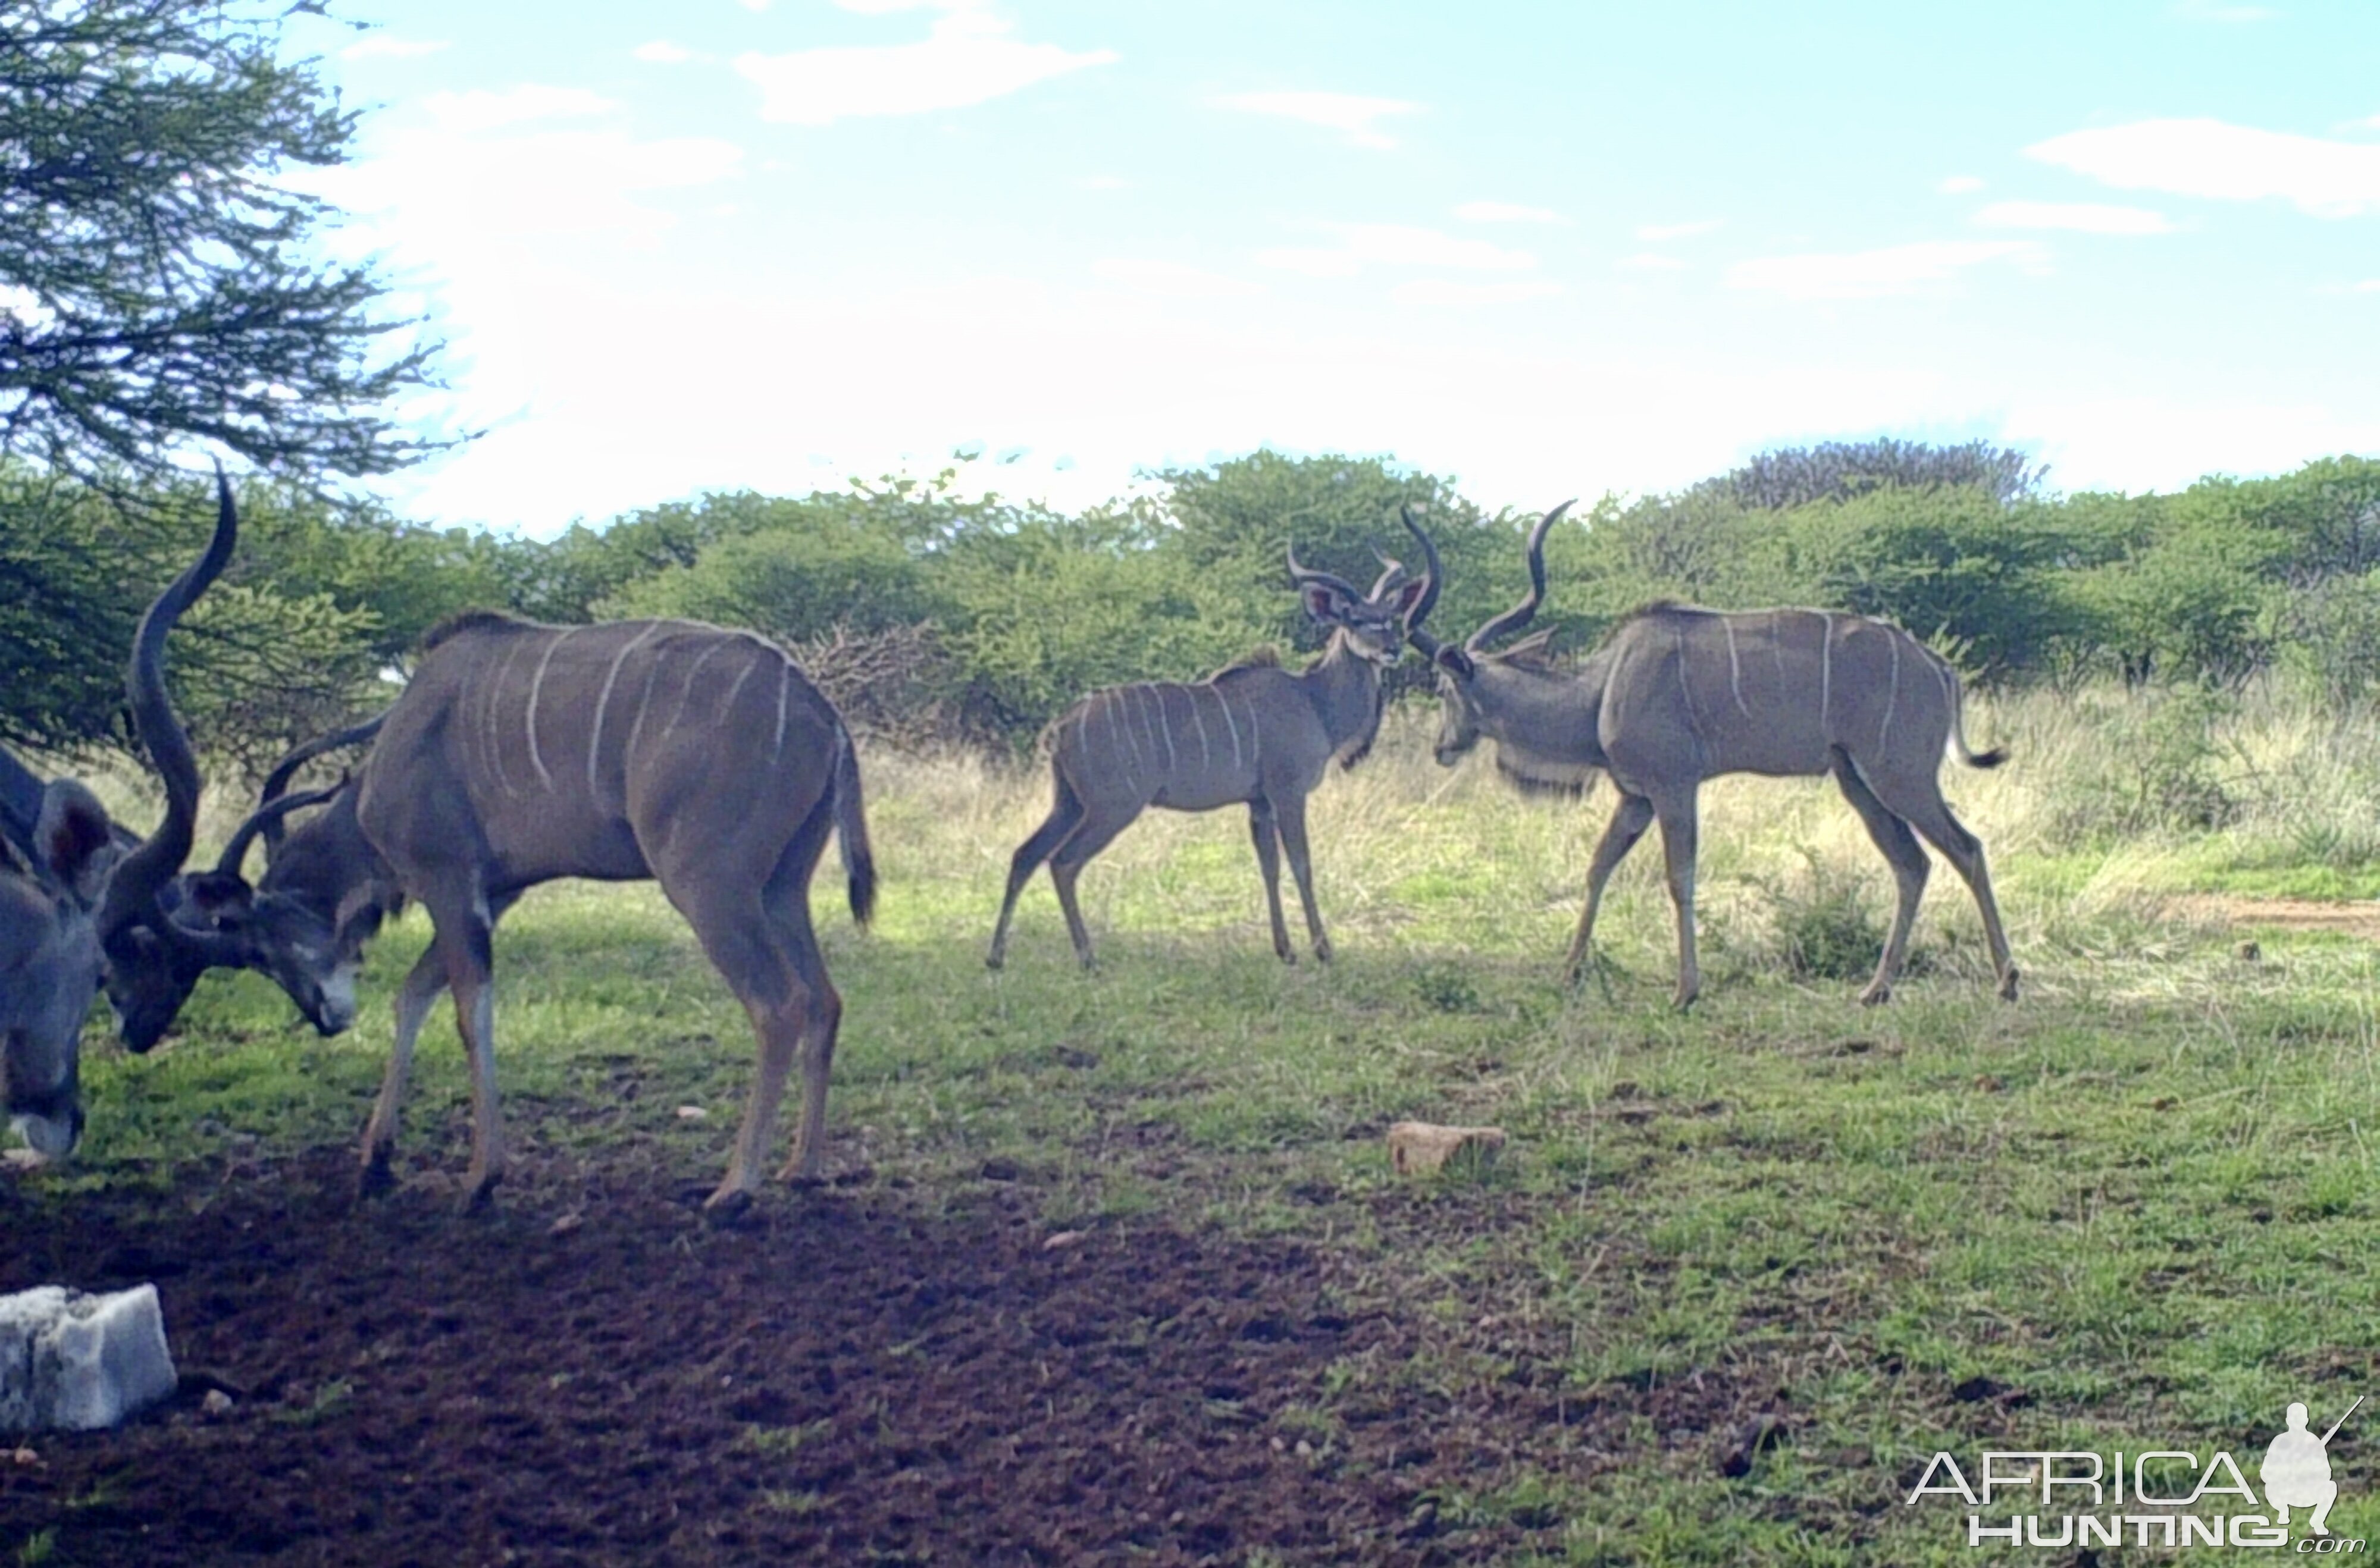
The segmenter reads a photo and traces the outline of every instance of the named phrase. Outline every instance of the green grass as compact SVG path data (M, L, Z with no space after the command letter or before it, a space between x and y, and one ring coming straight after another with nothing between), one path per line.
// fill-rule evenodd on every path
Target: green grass
M2292 1398L2334 1411L2374 1381L2380 1205L2374 1199L2375 955L2363 942L2277 930L2246 965L2219 924L2166 918L2167 893L2380 888L2380 871L2291 830L2279 805L2215 833L2080 842L2061 831L2062 789L2091 735L2031 706L1973 728L2015 736L2018 761L1992 775L1947 770L1952 800L1990 847L2027 993L2014 1007L1993 1000L1973 905L1947 870L1934 879L1918 931L1925 969L1876 1012L1852 1005L1858 980L1790 980L1779 905L1852 878L1886 911L1890 882L1841 801L1817 782L1728 780L1706 792L1705 999L1688 1018L1669 1010L1672 942L1655 842L1622 868L1604 913L1605 983L1565 994L1555 976L1609 791L1578 807L1515 801L1477 763L1444 774L1407 729L1314 798L1321 902L1342 960L1284 968L1270 956L1244 816L1151 814L1096 862L1082 886L1103 970L1077 972L1045 878L1024 899L1005 971L980 966L1010 849L1040 817L1044 784L962 761L870 760L882 917L865 937L844 920L832 862L816 888L830 964L848 1006L832 1104L832 1164L906 1178L900 1200L934 1206L1006 1160L1038 1184L1050 1227L1165 1222L1301 1236L1344 1252L1432 1328L1433 1355L1402 1366L1336 1363L1282 1435L1327 1452L1346 1402L1483 1389L1511 1371L1512 1336L1559 1347L1563 1397L1699 1375L1755 1380L1791 1429L1743 1478L1721 1477L1704 1445L1645 1429L1586 1488L1518 1457L1430 1505L1446 1529L1470 1517L1520 1520L1553 1562L1963 1562L1963 1512L1900 1498L1936 1447L2230 1448L2251 1465ZM515 1142L644 1162L674 1183L715 1180L751 1068L746 1021L656 890L564 886L532 895L498 935L500 1076ZM238 1181L244 1164L357 1137L389 1042L387 997L427 936L418 915L381 939L358 1029L329 1043L301 1033L276 993L252 976L209 981L177 1044L144 1059L89 1050L90 1158L52 1180L65 1201L88 1186ZM1376 1133L1401 1116L1506 1127L1504 1160L1439 1195L1501 1224L1392 1235L1369 1201L1393 1182ZM403 1142L460 1170L467 1097L443 1014L423 1048ZM2380 1534L2379 1480L2362 1443L2343 1452L2335 1534ZM2300 751L2339 743L2280 713L2252 738L2279 778ZM2360 784L2306 764L2316 807L2353 818ZM1124 1156L1154 1129L1175 1157L1155 1166ZM1979 1377L2010 1394L1964 1404L1949 1391Z

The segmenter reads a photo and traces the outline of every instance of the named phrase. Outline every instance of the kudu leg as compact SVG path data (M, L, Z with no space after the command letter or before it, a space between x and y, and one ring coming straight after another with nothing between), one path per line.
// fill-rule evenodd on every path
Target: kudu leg
M1862 778L1849 756L1838 746L1831 753L1831 768L1840 790L1858 814L1894 874L1898 892L1895 917L1873 979L1858 998L1862 1005L1874 1006L1888 1001L1905 958L1906 946L1930 873L1930 862L1908 824L1886 807Z
M1086 971L1096 968L1088 930L1080 912L1075 886L1084 866L1138 815L1138 807L1122 814L1092 809L1050 858L1050 874L1079 962Z
M2020 981L1990 883L1983 844L1955 816L1934 786L1926 789L1922 796L1894 808L1943 853L1971 889L1984 923L1987 943L1998 979L1998 995L2004 1000L2014 1001L2018 995Z
M1590 867L1582 915L1565 959L1565 981L1575 984L1585 972L1600 903L1609 878L1639 840L1656 815L1651 801L1644 797L1621 793L1620 802L1595 851Z
M1279 830L1297 886L1310 937L1318 961L1327 963L1332 959L1332 950L1323 926L1314 890L1310 850L1305 826L1304 797L1285 797L1274 803Z
M1250 802L1250 828L1266 895L1274 950L1282 962L1293 964L1296 958L1288 935L1280 895L1280 847L1277 822L1269 803L1262 800Z
M802 1043L810 998L779 930L783 916L765 906L759 887L715 864L705 864L663 880L663 890L689 922L710 959L747 1009L758 1043L757 1069L723 1179L705 1202L711 1209L741 1204L759 1193L769 1142L786 1080Z
M783 946L808 995L800 1045L804 1094L801 1122L780 1179L814 1181L820 1173L825 1145L825 1116L831 1068L838 1036L842 1005L839 995L829 980L808 916L806 890L779 923Z
M1695 796L1690 792L1682 798L1653 802L1662 833L1667 878L1675 911L1679 956L1677 986L1672 1002L1681 1011L1690 1007L1699 995L1699 972L1695 951L1694 895L1698 834L1698 813Z
M394 1044L382 1086L363 1138L359 1194L368 1195L387 1189L393 1183L390 1167L399 1112L419 1036L438 996L447 988L447 972L434 940L407 974L396 998Z
M1013 857L1002 902L986 960L987 967L997 971L1003 966L1007 942L1015 904L1025 886L1055 848L1073 832L1085 814L1080 801L1061 776L1056 784L1056 798L1048 817L1018 849Z
M493 1051L492 916L483 900L475 898L462 908L431 904L435 947L442 958L455 1002L458 1029L468 1055L473 1116L472 1156L464 1179L464 1207L468 1212L484 1207L504 1174L505 1153L498 1107Z

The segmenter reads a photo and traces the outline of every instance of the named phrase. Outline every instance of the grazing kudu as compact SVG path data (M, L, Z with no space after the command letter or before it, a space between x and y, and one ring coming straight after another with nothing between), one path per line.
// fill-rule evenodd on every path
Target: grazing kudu
M1323 654L1299 673L1266 662L1236 665L1196 683L1143 683L1104 689L1081 699L1053 721L1042 738L1052 768L1054 802L1046 821L1015 850L986 963L1002 968L1015 902L1045 858L1080 962L1093 967L1093 948L1076 900L1076 883L1084 865L1150 805L1197 813L1245 802L1265 887L1275 951L1285 963L1295 961L1279 896L1279 854L1286 847L1318 960L1332 956L1314 894L1305 803L1335 756L1350 768L1368 751L1381 716L1381 673L1402 655L1406 613L1433 591L1429 579L1412 581L1391 561L1367 596L1342 578L1300 567L1292 549L1288 566L1308 616L1333 630Z
M840 836L853 915L868 919L875 884L855 750L841 717L779 647L755 635L683 621L636 621L558 628L474 611L432 631L408 686L386 714L351 783L332 790L326 808L285 832L258 888L239 887L262 942L324 974L349 970L382 917L411 898L431 912L433 942L401 984L393 1055L363 1140L363 1188L383 1187L418 1032L441 991L451 991L469 1062L474 1133L466 1203L483 1203L505 1169L494 1081L492 935L498 919L528 887L560 877L659 881L746 1008L759 1041L759 1070L725 1177L709 1203L740 1203L754 1194L786 1077L797 1053L805 1064L803 1118L786 1176L814 1177L822 1161L827 1080L842 1009L811 927L808 887L830 832ZM299 798L271 800L236 836L237 853ZM237 882L238 862L229 853L215 876Z
M235 545L237 525L227 483L218 475L218 517L208 549L150 604L136 631L127 685L134 719L166 783L167 818L148 840L127 844L90 790L68 779L41 785L11 757L0 773L6 832L0 834L0 1102L36 1152L55 1159L72 1151L84 1121L79 1100L79 1046L82 1021L103 982L127 1028L164 1027L180 998L164 999L178 979L174 960L187 951L207 951L208 938L194 934L185 947L171 947L155 897L188 855L199 793L195 762L170 709L162 672L165 641L175 622L224 569ZM30 830L22 817L37 798Z
M1605 882L1652 822L1660 824L1679 940L1678 1007L1690 1006L1699 990L1693 909L1700 784L1719 775L1833 776L1895 873L1899 905L1875 975L1859 998L1871 1006L1888 999L1930 868L1919 834L1948 858L1971 888L1981 914L2002 998L2015 999L2019 983L1987 874L1983 846L1944 802L1937 774L1948 747L1973 767L1997 766L2001 752L1973 753L1963 734L1961 685L1951 666L1902 630L1857 615L1789 608L1730 613L1664 602L1626 619L1572 671L1551 668L1540 635L1497 654L1488 645L1526 625L1545 596L1544 537L1565 507L1554 508L1534 527L1525 548L1532 585L1521 602L1453 647L1416 632L1414 641L1437 666L1442 709L1436 757L1450 767L1484 735L1496 742L1498 767L1524 787L1580 791L1597 769L1611 777L1621 802L1592 858L1584 909L1566 962L1572 982L1585 964Z

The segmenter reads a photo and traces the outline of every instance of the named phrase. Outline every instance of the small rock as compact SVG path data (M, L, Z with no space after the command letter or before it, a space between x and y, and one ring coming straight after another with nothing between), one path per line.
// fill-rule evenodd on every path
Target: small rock
M584 1212L575 1210L562 1214L553 1220L549 1227L549 1235L558 1236L568 1235L581 1227L585 1222Z
M47 1285L0 1297L0 1431L24 1432L51 1429L94 1430L114 1427L132 1413L174 1393L179 1384L164 1335L155 1285L146 1285L113 1294L87 1294Z
M219 1418L230 1414L237 1405L232 1397L220 1389L210 1389L204 1396L200 1407L203 1414L209 1417Z
M984 1161L979 1168L979 1174L983 1179L993 1181L1016 1181L1023 1174L1022 1168L1016 1161L1003 1157L994 1156Z
M1977 1077L1974 1080L1974 1087L1979 1091L1985 1092L1998 1092L2004 1088L2003 1080L1996 1075L1985 1074Z
M12 1147L0 1151L0 1169L20 1172L30 1172L45 1168L51 1162L37 1152L28 1147Z
M675 1108L674 1114L678 1119L688 1121L698 1121L707 1119L709 1113L707 1107L692 1104L681 1104Z
M1269 1441L1269 1446L1273 1453L1281 1453L1286 1451L1286 1445L1284 1440L1278 1436L1273 1436Z
M1722 1475L1730 1478L1740 1478L1749 1473L1757 1455L1762 1452L1781 1442L1786 1433L1785 1423L1774 1414L1763 1414L1746 1426L1736 1441L1722 1457L1719 1468Z
M1393 1167L1399 1174L1412 1176L1431 1174L1459 1162L1478 1169L1491 1164L1508 1139L1503 1129L1491 1127L1445 1127L1414 1121L1402 1121L1390 1127L1386 1139Z
M1301 1439L1295 1443L1293 1451L1297 1456L1305 1457L1311 1457L1315 1451L1310 1441Z
M2260 945L2255 940L2242 940L2237 946L2235 950L2236 956L2240 961L2252 964L2260 962L2262 957Z
M20 1445L0 1453L0 1458L16 1466L24 1467L40 1466L42 1463L37 1452L29 1446Z
M1087 1239L1088 1233L1081 1230L1069 1230L1052 1234L1044 1240L1041 1248L1046 1251L1054 1251L1075 1247Z

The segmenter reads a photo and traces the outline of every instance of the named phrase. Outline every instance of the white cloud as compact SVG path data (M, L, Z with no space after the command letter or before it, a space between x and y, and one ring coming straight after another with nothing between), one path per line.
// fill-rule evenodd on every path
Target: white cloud
M887 46L819 48L779 56L747 53L735 59L735 69L762 90L762 118L775 122L820 126L846 117L917 114L972 106L1079 69L1112 63L1121 56L1107 48L1077 53L1052 44L1026 43L1009 37L1013 24L975 5L945 6L924 42ZM915 7L864 0L844 8L878 12Z
M2069 133L2025 149L2027 155L2119 187L2153 189L2216 199L2250 200L2278 197L2316 216L2338 218L2380 211L2380 145L2352 143L2265 130L2204 118L2144 121L2124 126Z
M487 254L528 235L606 233L633 245L650 244L676 220L648 199L656 193L716 184L739 172L743 151L730 142L698 137L640 141L621 131L538 124L604 114L616 105L582 90L528 85L503 92L442 93L426 100L431 124L395 130L370 154L348 164L308 172L294 180L356 215L357 222L340 234L344 244L395 245L401 252Z
M1985 263L2005 260L2032 271L2046 269L2046 254L2033 241L1925 241L1861 252L1805 254L1757 259L1737 263L1727 276L1730 287L1776 293L1796 299L1852 299L1912 294L1953 282L1962 271Z
M1242 297L1265 292L1262 284L1184 264L1159 259L1117 258L1094 260L1091 270L1096 278L1141 293L1184 298Z
M1078 188L1095 191L1107 191L1129 188L1130 182L1120 176L1100 175L1079 177L1075 183Z
M640 61L666 65L686 63L695 58L694 52L679 44L664 40L655 40L638 46L633 52L634 57Z
M340 58L352 61L374 58L415 58L441 52L451 46L448 40L411 40L376 30L339 53Z
M1453 210L1456 217L1465 222L1483 223L1547 223L1561 222L1560 215L1552 210L1491 200L1464 202Z
M1971 175L1952 175L1945 178L1937 184L1937 188L1940 193L1950 195L1969 194L1983 189L1985 183L1981 179Z
M1404 305L1470 307L1511 303L1562 294L1560 285L1542 280L1491 283L1468 283L1431 279L1408 282L1390 290L1390 299Z
M1699 235L1716 231L1722 226L1722 220L1706 220L1666 225L1643 225L1634 230L1634 237L1641 241L1657 243Z
M1652 271L1682 270L1687 264L1682 259L1656 252L1640 252L1621 259L1616 265L1625 270Z
M1374 123L1383 118L1419 112L1425 106L1409 101L1318 91L1268 91L1231 95L1217 101L1220 106L1241 112L1282 116L1342 132L1352 145L1387 151L1398 145L1393 139L1374 128Z
M1527 271L1538 265L1534 253L1507 249L1484 241L1460 238L1431 230L1398 225L1335 225L1342 242L1334 248L1276 248L1258 252L1257 260L1266 266L1323 277L1350 276L1371 265L1449 267L1489 271Z
M467 135L541 119L584 116L606 113L617 107L616 103L589 90L527 84L500 92L481 90L434 92L425 102L425 106L443 130L455 134Z
M2175 233L2176 227L2164 214L2143 208L2098 204L2006 201L1989 204L1975 214L1973 222L1985 226L2133 235Z
M2352 286L2351 292L2380 294L2380 277L2359 282Z

